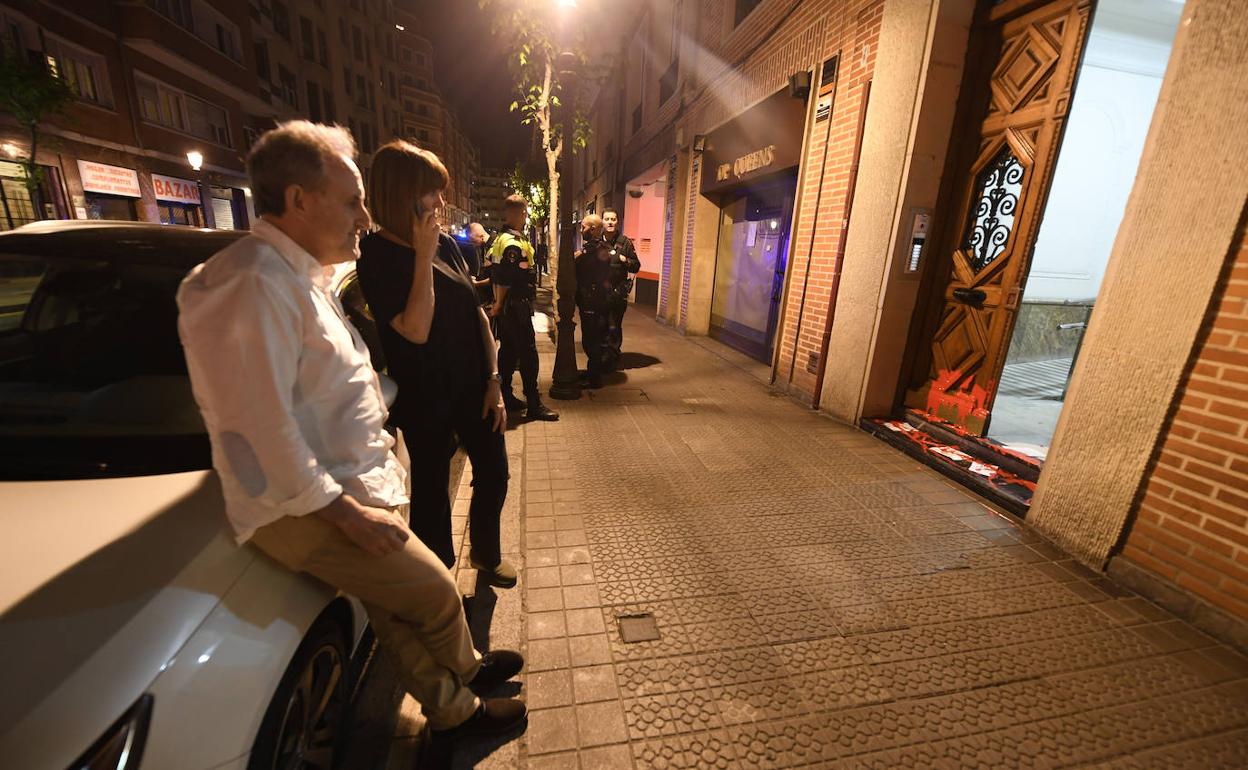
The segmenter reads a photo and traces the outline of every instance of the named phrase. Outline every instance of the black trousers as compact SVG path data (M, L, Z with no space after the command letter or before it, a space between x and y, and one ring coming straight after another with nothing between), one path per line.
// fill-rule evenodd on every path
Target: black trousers
M504 393L512 393L512 376L519 367L525 396L531 401L540 398L538 383L538 355L532 321L532 300L507 298L498 320L498 331L500 342L498 365Z
M606 308L607 319L603 354L605 371L609 373L617 369L622 350L622 320L628 307L628 299L609 299Z
M411 528L418 538L434 552L449 569L455 563L449 490L451 461L454 454L456 436L466 452L473 472L473 489L469 512L469 532L472 544L471 560L486 566L496 566L501 559L500 538L500 516L507 494L509 471L504 435L491 430L490 419L480 417L485 391L476 389L449 410L435 414L428 413L401 424L411 459Z
M599 378L608 370L604 369L608 339L608 312L605 303L587 303L579 305L579 314L582 338L582 346L587 358L587 370L590 378Z

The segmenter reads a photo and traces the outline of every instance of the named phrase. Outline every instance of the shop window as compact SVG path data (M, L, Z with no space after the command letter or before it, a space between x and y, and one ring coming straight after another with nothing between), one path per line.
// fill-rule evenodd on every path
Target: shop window
M757 6L761 4L761 0L735 0L734 27L741 24Z
M158 202L157 209L160 223L166 225L180 225L198 227L204 226L201 214L201 207L197 205L166 202Z

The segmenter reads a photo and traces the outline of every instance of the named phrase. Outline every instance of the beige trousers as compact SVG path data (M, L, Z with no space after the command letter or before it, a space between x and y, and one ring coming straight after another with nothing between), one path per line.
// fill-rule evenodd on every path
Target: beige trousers
M449 729L470 718L480 702L465 685L480 669L480 656L473 647L456 584L447 568L415 535L409 537L403 549L380 558L371 555L350 541L338 528L314 514L298 517L285 517L256 531L250 541L289 570L307 573L361 600L380 644L397 657L403 686L419 701L432 729ZM406 506L394 514L406 521Z

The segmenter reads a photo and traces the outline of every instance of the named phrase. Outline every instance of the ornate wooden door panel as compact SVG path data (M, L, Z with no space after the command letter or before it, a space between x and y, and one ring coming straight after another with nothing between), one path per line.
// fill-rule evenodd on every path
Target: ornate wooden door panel
M1048 2L999 2L978 32L986 37L979 75L970 74L964 87L977 90L964 104L984 117L962 121L965 143L938 239L940 264L949 265L938 312L932 315L930 353L925 380L906 394L905 405L983 434L1009 343L1070 100L1076 70L1085 37L1091 0L1052 0Z

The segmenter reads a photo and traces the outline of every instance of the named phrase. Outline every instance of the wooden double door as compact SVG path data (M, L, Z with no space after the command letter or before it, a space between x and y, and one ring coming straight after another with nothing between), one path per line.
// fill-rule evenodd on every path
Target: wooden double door
M906 407L957 425L978 436L985 433L1009 344L1073 93L1074 81L1088 29L1092 0L999 0L983 3L968 56L968 66L942 207L934 224L936 281L925 313L904 402Z

